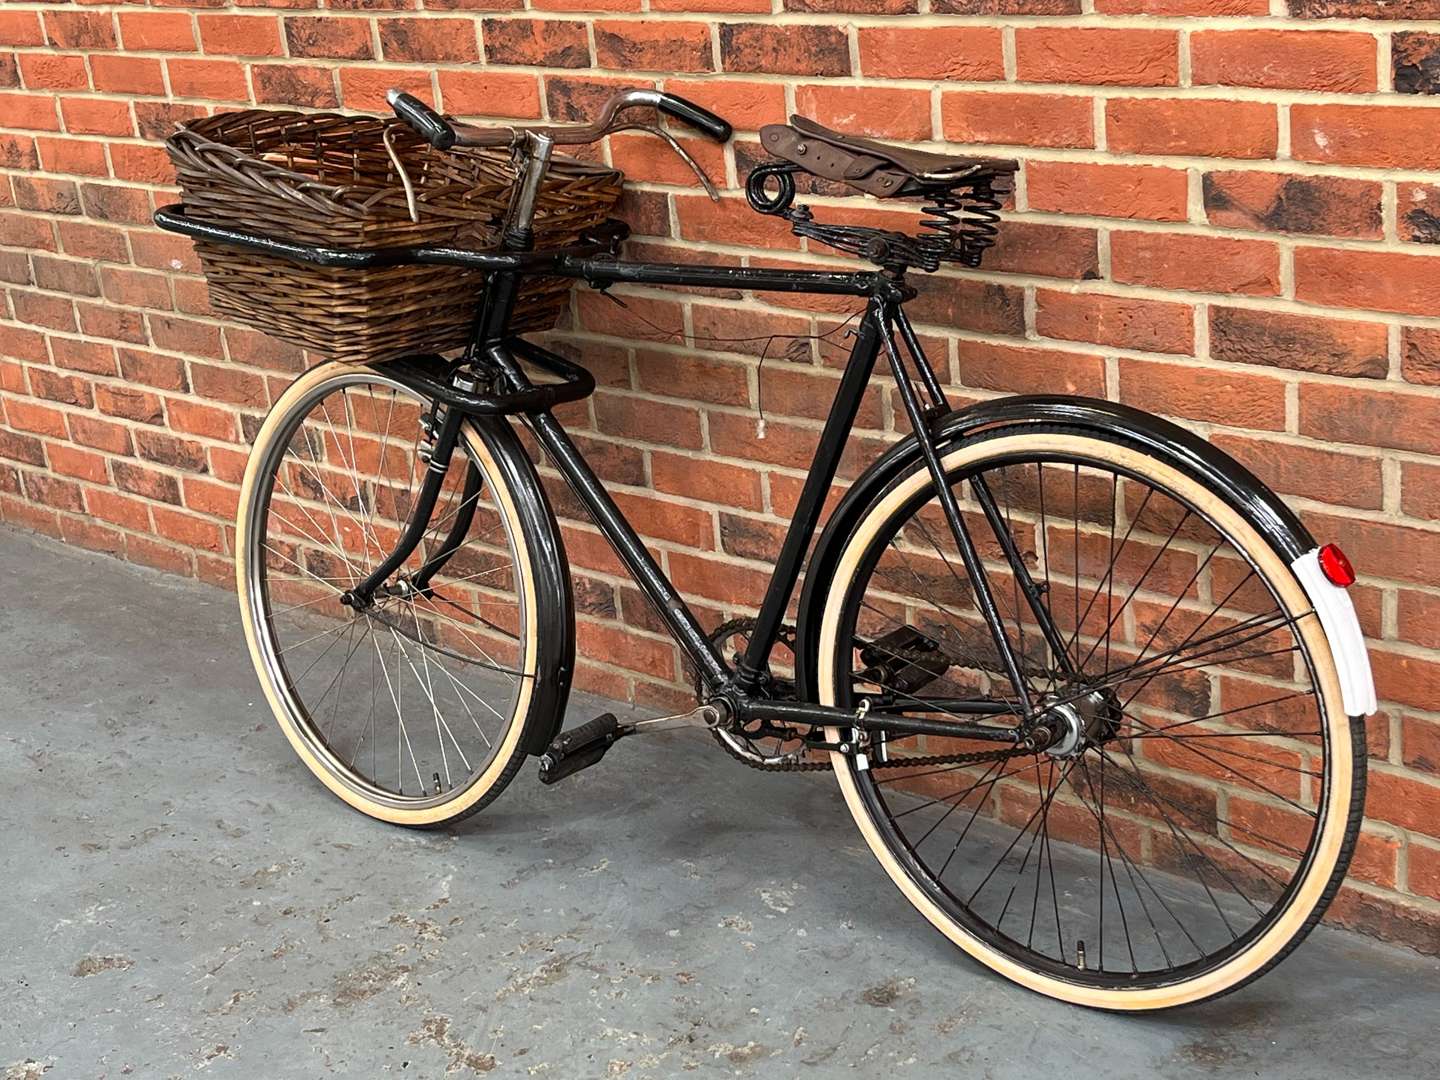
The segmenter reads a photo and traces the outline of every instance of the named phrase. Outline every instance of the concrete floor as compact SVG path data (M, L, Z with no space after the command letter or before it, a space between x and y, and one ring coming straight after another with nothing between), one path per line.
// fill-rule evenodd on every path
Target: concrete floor
M1440 1074L1440 963L1333 930L1320 931L1283 967L1236 996L1177 1014L1135 1019L1086 1013L1015 989L969 962L911 912L862 847L829 779L760 775L729 762L691 733L628 741L597 768L549 790L528 769L497 804L452 834L409 833L366 820L331 797L296 762L258 697L232 596L0 529L0 881L0 1075L6 1080L104 1077L527 1076L555 1077L791 1076L1099 1077L1434 1077ZM599 702L576 701L574 719L592 716Z

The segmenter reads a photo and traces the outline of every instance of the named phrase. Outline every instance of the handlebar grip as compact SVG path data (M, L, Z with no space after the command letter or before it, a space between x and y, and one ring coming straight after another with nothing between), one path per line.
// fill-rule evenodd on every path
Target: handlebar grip
M682 97L662 92L656 104L658 110L689 125L718 142L725 142L731 137L733 130L732 125L714 113Z
M387 94L387 99L396 115L434 147L443 150L452 148L457 140L457 133L446 119L423 102L409 94L392 88Z

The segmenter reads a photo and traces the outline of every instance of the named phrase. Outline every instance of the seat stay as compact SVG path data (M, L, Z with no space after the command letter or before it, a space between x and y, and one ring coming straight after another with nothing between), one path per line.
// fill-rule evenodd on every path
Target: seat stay
M1022 716L1028 718L1033 715L1033 704L1022 666L1022 658L1018 657L1006 631L1003 617L978 549L961 512L940 458L935 436L905 364L889 330L894 320L894 307L884 311L885 331L881 338L896 384L897 391L936 489L936 497L957 546L974 594L974 599L989 631Z

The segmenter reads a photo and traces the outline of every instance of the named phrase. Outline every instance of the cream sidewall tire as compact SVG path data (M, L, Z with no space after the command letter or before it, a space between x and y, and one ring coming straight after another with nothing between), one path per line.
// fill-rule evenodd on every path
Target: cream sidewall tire
M911 878L883 840L867 809L846 756L832 753L832 762L843 796L870 849L895 884L927 920L969 955L1007 978L1040 993L1075 1004L1113 1010L1157 1010L1194 1002L1222 993L1265 968L1305 926L1306 921L1323 896L1343 849L1354 781L1349 720L1342 707L1339 680L1330 648L1318 620L1312 615L1299 620L1300 633L1311 654L1329 729L1331 788L1320 840L1307 876L1275 923L1245 950L1225 964L1194 979L1169 986L1131 990L1110 990L1080 985L1030 970L959 926ZM1311 606L1285 562L1238 513L1185 474L1128 447L1097 439L1057 432L999 436L963 445L943 455L947 474L978 461L1020 451L1080 453L1127 468L1187 498L1244 549L1276 589L1289 612L1306 612ZM928 471L920 469L898 485L863 517L841 556L824 606L819 645L819 693L822 705L835 705L836 639L844 603L862 558L880 528L910 499L931 483ZM839 729L828 729L831 742L840 740Z
M514 549L527 619L523 677L508 727L486 770L450 802L410 810L373 799L341 778L324 762L298 728L269 671L249 591L251 537L247 526L248 510L256 498L261 465L278 429L291 417L294 406L323 383L358 376L404 389L368 368L336 362L318 366L295 381L275 403L256 437L242 484L237 522L236 557L237 586L246 640L256 672L276 720L301 761L329 790L359 811L376 819L407 826L430 826L461 817L502 779L516 754L528 720L534 684L537 653L537 630L535 585L525 533L509 489L502 483L487 483L503 516ZM503 475L482 437L468 424L463 429L466 442L489 482Z

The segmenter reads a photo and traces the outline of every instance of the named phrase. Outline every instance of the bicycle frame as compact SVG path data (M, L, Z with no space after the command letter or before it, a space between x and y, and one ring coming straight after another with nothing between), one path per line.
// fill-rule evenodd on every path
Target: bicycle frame
M902 306L915 293L899 276L885 272L835 272L623 262L612 259L581 259L561 263L559 271L600 289L619 283L744 289L853 296L866 299L866 308L763 599L747 649L736 670L731 671L684 600L656 562L549 408L526 413L527 425L652 604L713 695L729 688L743 699L763 697L770 659L812 540L820 524L824 504L878 358L884 351L904 406L934 476L944 475L930 431L931 422L951 411L942 386ZM502 373L512 391L525 392L534 388L520 360L540 360L553 369L566 361L532 344L508 336L507 326L522 273L495 275L487 291L475 343L476 353ZM1032 703L978 552L948 483L938 482L937 492L1023 716L1031 715ZM1065 656L1064 642L1017 550L1005 550L1042 630L1060 658ZM976 493L996 535L1008 539L995 504L982 483ZM975 713L1014 714L1016 707L997 702L973 704ZM928 402L923 402L900 347L913 363ZM943 724L932 729L956 735L956 724ZM756 714L775 712L758 705Z
M458 362L419 355L376 365L444 407L415 511L395 551L352 594L361 605L414 550L426 532L465 415L520 415L698 672L708 696L726 695L748 717L814 724L835 724L994 739L999 728L894 716L862 718L807 703L768 701L766 696L769 662L863 395L883 351L943 509L1015 699L946 702L946 712L1033 718L1035 709L976 546L944 473L933 428L951 410L942 385L902 307L915 291L895 272L802 270L622 261L613 255L625 231L614 227L592 242L560 251L532 252L529 237L512 231L501 253L422 247L363 251L312 247L190 221L179 206L157 211L156 221L171 231L321 265L359 267L411 262L472 267L489 271L471 344ZM733 672L551 410L555 405L589 396L596 383L585 369L510 332L509 324L524 277L536 275L568 276L596 289L627 284L852 296L867 303L744 655ZM983 482L970 481L976 497L1058 665L1070 668L1063 641ZM412 584L422 591L464 534L463 514ZM503 384L478 392L468 363L498 374ZM526 372L526 362L558 376L560 382L535 384Z

